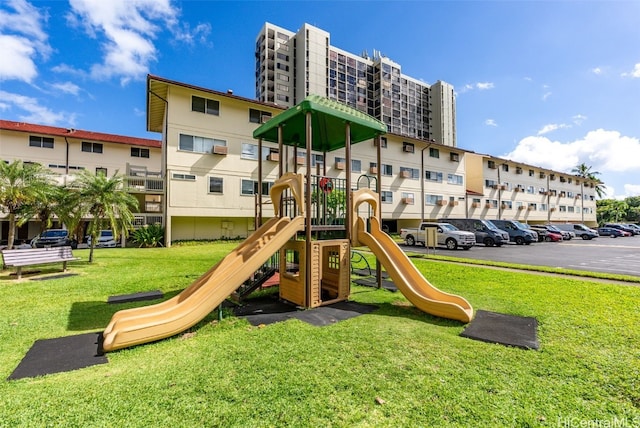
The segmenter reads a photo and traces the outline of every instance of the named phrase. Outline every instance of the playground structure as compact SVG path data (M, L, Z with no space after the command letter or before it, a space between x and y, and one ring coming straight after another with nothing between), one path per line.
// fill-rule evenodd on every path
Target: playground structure
M309 96L300 103L263 124L253 132L258 141L258 153L262 153L262 140L278 143L279 152L278 178L268 193L274 209L274 217L263 223L261 195L257 208L255 232L218 263L175 297L158 304L116 312L103 332L102 350L111 351L172 336L193 326L214 310L275 254L279 253L280 298L305 308L312 308L349 299L350 292L350 255L352 246L367 245L382 264L400 291L419 309L427 313L467 323L473 318L473 308L464 298L441 291L428 282L391 238L380 228L380 171L375 181L376 189L365 188L352 191L351 174L351 145L373 138L377 144L377 164L381 165L380 136L386 132L386 126L368 115L339 103L317 96ZM346 179L328 178L326 172L326 162L316 166L316 174L312 174L311 151L326 153L341 148L345 149L345 165ZM258 189L262 189L262 159L258 161ZM298 163L305 165L305 174L297 173ZM367 211L369 227L361 215L360 211ZM299 155L298 148L304 149L304 161ZM291 147L293 162L288 161ZM376 274L380 282L380 267ZM286 170L293 163L293 171Z

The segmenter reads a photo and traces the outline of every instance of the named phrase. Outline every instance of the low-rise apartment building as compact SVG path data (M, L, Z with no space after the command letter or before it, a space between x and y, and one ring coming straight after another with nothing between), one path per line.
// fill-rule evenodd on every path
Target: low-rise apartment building
M117 171L126 175L130 190L138 199L141 211L135 215L137 225L160 223L165 226L167 246L177 240L200 240L245 237L255 228L258 203L263 205L262 217L274 215L267 191L278 176L279 160L283 160L283 171L304 171L304 152L285 145L284 153L280 153L276 144L263 142L260 153L252 132L265 121L285 111L283 107L155 76L147 76L147 130L161 134L160 141L0 120L0 160L7 161L20 159L26 162L37 162L51 169L62 183L77 170L85 169L110 175ZM529 223L568 222L596 224L594 184L575 176L442 144L389 133L380 138L381 165L377 165L375 142L370 140L353 145L351 153L352 188L376 187L377 176L380 171L381 214L384 225L392 232L404 227L416 226L421 220L468 217L491 219L514 219ZM327 153L313 153L312 164L315 174L338 180L344 179L346 168L344 150ZM40 224L31 222L18 231L18 239L29 239L39 232ZM0 213L1 240L8 235L8 224ZM262 177L262 189L258 189L258 176Z
M304 152L285 147L285 153L279 153L276 144L265 142L260 153L252 132L265 121L285 110L279 106L155 76L148 76L148 130L161 133L164 144L163 163L167 178L165 215L168 241L246 236L255 226L256 204L264 204L263 216L273 215L268 198L268 189L278 174L278 160L283 159L285 171L304 171ZM573 176L440 144L387 133L381 140L382 165L377 166L374 141L370 140L354 145L350 156L353 187L374 187L378 168L381 176L381 207L383 222L392 232L406 226L414 226L422 219L435 219L445 217L470 217L515 219L532 223L583 221L581 209L584 202L584 223L595 224L595 204L592 187ZM312 164L316 174L336 179L345 178L345 156L342 150L328 153L313 153ZM263 181L261 198L256 197L259 174ZM576 191L586 196L578 201L575 197ZM259 172L258 157L263 161Z
M139 202L139 212L135 214L135 225L140 226L147 224L163 223L163 207L164 181L160 170L161 160L161 141L140 138L12 121L0 120L0 161L11 162L17 159L26 162L38 163L51 170L53 176L60 184L64 184L79 170L87 170L112 176L116 172L125 175L131 192ZM40 227L39 222L31 221L17 230L16 238L24 240L29 239L38 234ZM0 212L0 240L7 239L8 233L8 223L4 214Z

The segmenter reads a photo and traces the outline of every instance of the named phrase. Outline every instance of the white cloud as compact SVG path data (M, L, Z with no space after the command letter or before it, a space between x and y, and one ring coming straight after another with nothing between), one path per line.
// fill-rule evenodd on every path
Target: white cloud
M599 178L607 185L607 177L617 177L623 174L627 182L624 186L627 195L640 188L640 184L627 183L629 178L633 174L640 182L640 163L636 160L640 158L640 139L631 137L623 136L618 132L599 129L587 133L583 138L569 142L553 141L543 136L530 136L523 139L518 143L515 149L502 157L515 161L569 173L578 165L582 163L592 167L592 171L600 172ZM612 197L614 188L607 189L608 195Z
M634 69L630 72L628 72L622 73L622 76L625 77L640 78L640 63L636 63L638 64L635 64Z
M64 112L55 112L46 107L42 106L41 102L35 98L25 96L0 90L0 97L3 101L1 109L6 110L10 110L16 108L27 113L18 115L19 119L26 122L50 125L62 125L75 126L76 115Z
M545 101L552 95L552 92L550 91L548 91L544 93L542 97L542 100Z
M640 196L640 184L625 184L624 187L626 196Z
M495 120L493 119L488 119L484 121L485 125L490 126L496 127L498 126Z
M602 74L603 71L602 70L600 67L596 67L592 69L591 68L591 72L596 75L598 75Z
M42 23L48 18L36 8L24 0L10 0L4 3L0 3L0 52L2 52L2 61L0 61L0 80L21 80L30 84L37 75L37 68L35 62L37 56L47 59L51 52L51 48L48 42L48 36L42 28Z
M66 82L62 83L55 83L51 85L53 88L64 93L72 94L73 95L78 95L79 92L81 88L77 85L71 82Z
M537 135L543 135L556 130L559 129L563 129L572 127L570 126L572 125L562 124L547 124L541 129L537 132Z
M479 82L477 83L476 84L476 88L480 90L485 90L492 89L494 88L494 84L491 82Z
M138 0L134 2L126 0L97 1L91 0L69 0L73 11L66 17L69 23L83 28L89 36L97 39L103 37L107 40L102 42L103 58L102 62L91 66L90 76L95 79L120 78L121 84L125 85L131 80L142 80L149 71L149 65L157 59L157 49L153 41L165 28L171 31L177 41L192 44L194 40L205 41L211 30L210 24L200 24L192 31L187 23L180 26L178 19L180 11L171 5L170 0Z
M579 126L580 125L587 119L587 117L583 115L579 114L572 116L573 123Z
M462 94L469 91L476 89L481 91L484 90L493 89L495 85L491 82L477 82L470 84L466 84L459 89L457 91L458 94Z

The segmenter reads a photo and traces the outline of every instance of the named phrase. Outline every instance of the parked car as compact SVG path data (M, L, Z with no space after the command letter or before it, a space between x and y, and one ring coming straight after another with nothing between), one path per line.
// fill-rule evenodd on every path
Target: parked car
M533 225L531 227L544 237L540 240L544 240L546 242L554 242L571 239L571 236L569 232L561 230L551 225Z
M64 229L48 229L43 232L39 235L34 238L31 243L32 247L37 248L69 246L73 248L77 248L77 242L70 237L68 231Z
M535 231L528 228L518 221L510 220L490 220L497 228L505 231L508 233L510 241L516 243L517 245L530 244L538 241L538 235Z
M586 226L581 224L564 223L566 224L553 224L561 230L572 231L578 236L585 240L590 240L599 236L597 231Z
M468 251L475 243L475 237L474 233L463 231L448 223L436 222L425 222L420 224L419 228L405 228L401 229L401 238L405 241L407 245L424 244L428 241L427 234L428 229L436 229L436 237L437 245L445 246L449 249L454 250L460 247Z
M486 220L469 218L442 218L437 221L451 224L460 230L472 232L475 234L476 243L481 243L489 247L494 246L500 246L509 242L509 236L507 232L499 229L492 223Z
M562 230L557 227L558 226L552 225L546 225L547 229L553 232L561 234L563 240L570 240L576 236L574 231L570 231Z
M636 230L628 225L624 224L610 223L604 225L604 227L606 227L618 229L627 232L631 235L633 235L637 234Z
M609 236L613 238L614 238L625 235L623 231L619 229L610 227L601 227L597 229L600 236Z
M640 226L639 226L635 224L626 224L626 226L631 228L635 230L637 232L635 233L636 235L640 234Z
M117 246L117 242L112 231L110 230L101 230L98 237L95 247L104 248L113 248ZM90 247L91 244L91 236L87 236L87 242Z

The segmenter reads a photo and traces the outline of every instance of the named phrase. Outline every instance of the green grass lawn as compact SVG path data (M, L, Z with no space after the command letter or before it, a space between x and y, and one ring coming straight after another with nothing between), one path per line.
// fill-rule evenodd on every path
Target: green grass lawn
M155 249L97 249L94 264L87 264L88 250L73 252L84 260L69 264L74 276L46 281L16 280L6 270L0 274L0 370L0 427L60 426L69 427L277 427L284 426L321 427L572 426L640 426L640 287L506 271L420 259L413 262L437 288L464 296L474 308L538 318L540 351L524 350L470 340L458 336L465 326L457 322L436 318L414 309L400 293L353 286L351 300L379 305L378 311L325 327L315 327L295 319L258 328L228 314L220 323L214 313L190 330L188 334L108 354L109 363L69 372L13 381L6 381L35 340L103 330L117 309L144 305L150 302L106 305L107 296L159 289L169 298L179 292L237 244L226 243ZM61 266L43 267L43 272L55 273Z

